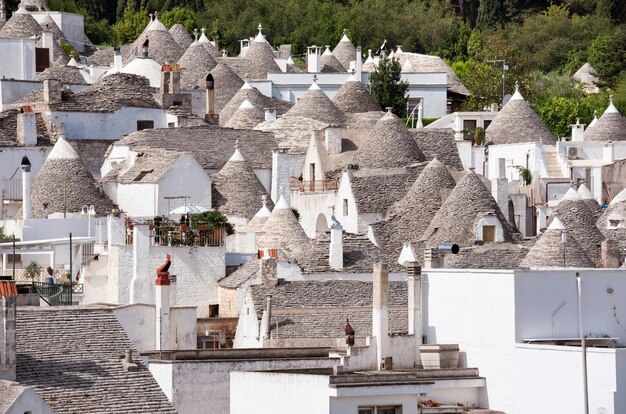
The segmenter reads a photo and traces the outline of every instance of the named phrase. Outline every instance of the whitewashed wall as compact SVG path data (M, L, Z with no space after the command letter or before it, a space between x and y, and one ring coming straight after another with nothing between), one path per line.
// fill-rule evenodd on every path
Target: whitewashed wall
M42 82L38 82L27 80L27 81L11 79L8 78L4 79L0 79L0 112L5 110L5 105L8 105L20 99L32 91L42 87ZM7 61L3 60L0 64L0 66L5 65ZM33 78L34 76L34 66L33 67ZM10 39L2 39L3 41ZM34 59L32 64L34 65ZM0 72L1 74L5 72Z
M11 78L28 81L33 80L35 73L35 40L31 39L0 39L0 56L11 57L10 59L0 59L0 77Z

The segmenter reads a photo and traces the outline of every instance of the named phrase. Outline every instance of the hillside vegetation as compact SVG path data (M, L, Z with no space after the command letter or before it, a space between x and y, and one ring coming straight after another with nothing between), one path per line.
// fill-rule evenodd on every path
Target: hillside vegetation
M419 0L229 0L49 0L50 9L84 13L87 34L94 43L111 45L132 42L149 22L149 14L159 10L161 20L168 27L175 23L183 23L190 32L195 28L205 27L209 36L219 41L220 48L228 50L230 56L238 54L239 39L255 36L257 24L262 23L267 39L274 45L291 44L294 58L303 57L307 45L336 45L345 28L354 44L361 44L365 55L368 49L376 51L386 38L389 47L401 46L406 51L438 55L447 61L472 93L464 109L479 109L502 99L502 63L492 60L505 60L508 66L506 92L511 94L515 79L521 83L522 91L556 135L563 136L578 116L582 122L590 123L594 110L602 111L607 106L609 94L614 94L619 109L626 114L626 0ZM572 82L571 76L584 62L591 62L601 80L602 94L588 96ZM18 0L8 1L9 10L15 10Z

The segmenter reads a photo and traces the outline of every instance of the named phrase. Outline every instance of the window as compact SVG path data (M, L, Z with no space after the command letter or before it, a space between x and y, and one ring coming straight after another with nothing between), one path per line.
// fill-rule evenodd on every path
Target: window
M483 239L482 237L483 242L495 242L496 240L496 226L494 225L484 225L482 229L483 231Z
M465 141L466 140L472 140L474 139L474 135L476 128L477 123L476 120L464 120L463 123L463 131L467 131L464 136Z
M348 201L347 199L343 199L343 216L347 216L348 214Z
M608 228L610 229L614 229L619 228L619 226L621 222L621 220L613 219L609 219L609 224Z
M173 101L173 106L181 106L183 105L182 101Z
M35 62L36 72L42 72L46 69L50 67L50 53L48 48L35 48Z
M137 123L137 131L140 131L146 129L153 129L154 127L154 121L152 120L138 120Z
M490 120L484 120L483 125L485 126L482 128L487 129L489 125L490 125L492 121Z
M175 128L175 123L173 122L169 122L168 124L168 128Z
M213 304L215 305L209 305L209 317L218 317L219 315L219 305L217 304Z
M402 406L371 406L369 407L358 407L358 414L402 414Z

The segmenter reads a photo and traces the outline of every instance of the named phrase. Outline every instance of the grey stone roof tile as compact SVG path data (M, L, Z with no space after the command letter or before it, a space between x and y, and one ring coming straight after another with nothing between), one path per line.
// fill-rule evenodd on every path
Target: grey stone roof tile
M447 129L427 129L422 128L409 130L427 159L431 160L436 156L438 160L447 166L457 170L463 170L463 166L453 134Z
M2 133L0 136L0 147L11 147L18 146L17 141L17 117L20 111L13 109L0 112L0 130ZM37 130L37 146L47 146L52 145L50 139L50 135L46 127L42 114L36 114Z
M202 126L157 129L140 131L133 133L116 142L115 145L131 145L140 151L145 148L159 148L182 152L192 152L200 165L206 170L220 170L230 158L236 141L239 141L240 150L244 157L250 164L253 169L272 169L272 150L277 144L273 134L250 130L237 130L210 125Z
M519 268L522 261L527 255L534 242L534 240L522 244L504 243L489 243L482 246L467 247L460 249L459 254L448 254L444 256L443 264L443 268L471 269L510 269Z
M6 22L0 31L0 38L22 38L39 37L43 32L42 28L32 16L29 12L25 11L23 12L20 11L13 13L12 17Z
M418 145L416 141L399 118L393 114L389 112L378 121L376 126L365 141L356 152L353 162L361 168L386 168L403 167L420 162L425 161L425 157Z
M260 111L263 113L262 121L264 121L264 110L267 108L271 108L276 109L277 116L285 114L293 105L290 102L284 101L263 95L259 90L246 83L244 83L237 93L232 97L219 113L219 121L220 125L225 125L246 99L256 107Z
M17 311L17 380L24 385L33 386L35 390L56 413L108 413L113 412L136 413L175 413L174 409L146 366L141 363L141 358L111 309L96 307L68 307L28 308L20 307ZM139 370L132 372L123 371L121 361L127 349L132 349L134 358Z
M333 101L338 108L345 113L356 113L375 112L381 110L380 106L371 95L366 86L357 80L356 79L346 81L341 87L337 94L334 96Z
M182 24L177 23L177 24L172 25L168 31L172 37L180 47L182 51L186 51L191 45L193 41L190 35Z
M397 171L393 169L391 172L385 171L377 171L379 174L356 172L349 173L351 187L359 213L376 213L385 215L393 203L397 202L404 196L415 181L420 172L423 167Z
M44 71L37 74L34 79L36 81L42 81L48 79L53 79L60 80L64 84L85 84L87 83L85 79L81 73L81 70L77 67L63 65L65 66L54 66L50 68L45 69Z
M215 113L219 114L224 107L240 89L244 83L244 82L222 59L214 69L210 72L214 79Z
M181 87L187 89L193 89L195 88L206 89L206 79L209 73L217 66L217 62L205 49L200 43L196 42L189 46L178 62L181 67Z
M284 118L290 118L294 117L303 118L309 118L313 119L337 126L341 126L345 121L345 115L326 95L318 86L315 82L309 89L295 104L290 110L285 113Z
M335 47L332 52L332 53L337 59L341 64L346 72L350 70L350 63L356 60L356 49L352 43L349 39L344 30L344 35L340 41Z

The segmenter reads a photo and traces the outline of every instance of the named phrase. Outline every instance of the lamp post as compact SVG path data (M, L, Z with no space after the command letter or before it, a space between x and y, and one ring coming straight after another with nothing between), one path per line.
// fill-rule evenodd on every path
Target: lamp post
M88 217L88 237L92 237L90 235L90 230L91 226L90 225L91 217L96 215L96 213L93 205L83 205L80 212L81 216L83 216L87 215Z
M506 65L506 61L504 60L489 60L486 62L493 63L501 63L502 65L502 104L504 107L505 89L505 77L506 71L510 70L509 69L508 65Z

